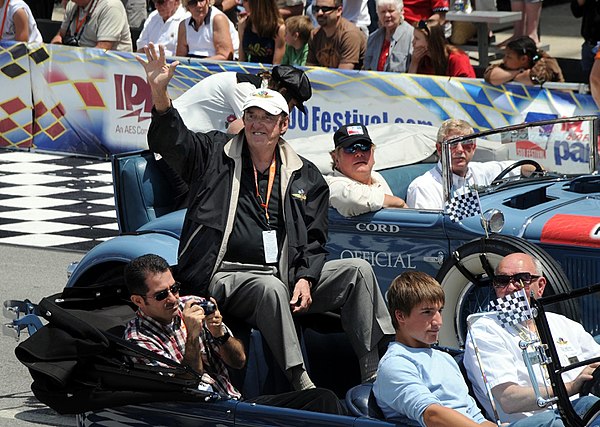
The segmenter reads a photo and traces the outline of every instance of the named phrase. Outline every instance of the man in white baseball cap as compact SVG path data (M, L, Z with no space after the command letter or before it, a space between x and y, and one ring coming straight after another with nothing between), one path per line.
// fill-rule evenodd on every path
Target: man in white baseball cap
M340 310L342 327L358 357L362 381L375 376L378 360L378 344L385 336L395 333L381 293L369 262L356 258L325 262L328 218L329 188L317 167L294 152L282 137L288 127L288 104L280 93L266 88L253 91L243 105L244 130L232 138L221 132L195 133L187 129L166 92L177 63L167 65L162 47L158 54L152 45L146 51L148 61L138 58L145 69L154 104L148 139L150 149L160 154L190 187L190 200L180 238L177 280L182 284L180 293L214 297L224 313L243 319L261 332L276 361L296 390L315 387L305 368L293 315Z

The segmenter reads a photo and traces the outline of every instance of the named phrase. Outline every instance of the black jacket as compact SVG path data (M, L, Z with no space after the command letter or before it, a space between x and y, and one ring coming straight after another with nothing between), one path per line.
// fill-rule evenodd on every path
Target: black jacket
M189 204L180 239L177 277L182 283L184 292L206 296L209 282L221 263L227 248L227 241L231 233L236 211L242 165L241 158L244 139L243 132L228 141L229 136L221 132L195 133L187 129L176 109L172 108L163 114L153 112L152 121L148 133L149 148L162 156L166 161L190 186ZM315 285L318 281L327 254L325 247L327 238L329 189L320 172L311 162L298 156L284 140L280 139L278 147L282 161L281 170L281 190L286 234L279 263L280 279L292 289L299 278L307 278Z
M576 0L571 0L571 10L573 15L577 18L582 17L581 32L582 37L588 42L593 44L600 41L600 0L586 0L584 5L580 6Z

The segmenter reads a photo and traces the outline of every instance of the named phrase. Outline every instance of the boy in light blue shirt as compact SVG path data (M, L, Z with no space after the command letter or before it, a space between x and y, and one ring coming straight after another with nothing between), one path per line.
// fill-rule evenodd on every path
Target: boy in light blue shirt
M387 420L408 425L431 427L470 427L481 426L490 427L498 425L485 419L473 398L469 395L467 385L455 360L449 354L431 347L436 342L443 323L441 314L445 299L444 293L440 284L430 276L421 272L405 272L394 279L387 293L388 307L396 333L395 341L391 342L386 353L380 361L377 376L373 389L376 400ZM546 411L502 426L513 427L564 427L564 422L551 411ZM581 412L585 412L588 402L584 402Z
M468 388L455 360L447 353L430 347L437 342L442 323L441 313L445 299L442 287L429 275L419 272L404 272L393 281L387 295L389 309L396 332L396 337L381 360L373 390L375 397L387 420L411 425L430 426L481 426L491 427L497 425L485 419L474 400L468 393Z

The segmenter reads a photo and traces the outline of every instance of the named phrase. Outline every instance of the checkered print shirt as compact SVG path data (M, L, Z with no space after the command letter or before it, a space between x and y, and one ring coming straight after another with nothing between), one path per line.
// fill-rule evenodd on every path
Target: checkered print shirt
M199 299L193 295L179 298L180 309L171 324L165 325L144 314L141 310L137 310L137 316L129 322L124 333L124 338L162 356L181 363L184 357L187 332L182 316L182 308L189 299ZM200 339L200 349L205 372L201 380L202 385L212 387L213 391L228 395L232 398L239 399L241 395L230 382L226 366L219 353L219 347L215 344L209 331L204 326ZM160 362L142 357L132 357L132 362L156 366L166 366Z

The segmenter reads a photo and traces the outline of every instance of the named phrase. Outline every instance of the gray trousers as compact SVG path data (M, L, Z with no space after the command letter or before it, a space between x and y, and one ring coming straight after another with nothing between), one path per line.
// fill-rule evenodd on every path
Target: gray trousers
M209 286L209 292L217 301L221 310L244 320L260 331L271 350L277 362L284 371L299 365L303 365L303 358L290 307L291 293L287 286L270 272L257 269L250 269L242 271L218 271L214 276ZM344 259L325 262L319 282L312 290L312 303L307 313L320 313L340 309L342 326L356 354L360 358L376 347L383 336L395 333L382 295L370 264L361 259Z

